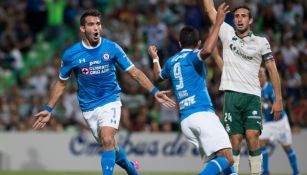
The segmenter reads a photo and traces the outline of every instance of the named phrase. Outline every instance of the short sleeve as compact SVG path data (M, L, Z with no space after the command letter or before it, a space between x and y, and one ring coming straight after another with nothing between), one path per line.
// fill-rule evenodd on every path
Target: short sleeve
M262 38L261 46L262 46L260 51L261 53L262 58L264 61L268 61L273 59L272 50L271 52L271 47L267 39L266 38Z
M227 39L227 37L232 37L235 32L233 28L233 27L228 24L224 22L223 23L220 28L219 32L219 36L222 43L224 43Z
M69 79L70 75L71 75L73 66L72 61L68 61L70 60L68 55L64 54L64 55L61 61L61 66L60 70L59 77L61 80L65 80Z
M125 71L129 70L130 68L134 66L133 64L126 54L123 50L119 45L115 44L115 59L116 63L120 66L119 67Z
M170 77L170 63L169 62L171 61L167 61L163 68L162 69L160 73L160 78L165 79L171 78Z

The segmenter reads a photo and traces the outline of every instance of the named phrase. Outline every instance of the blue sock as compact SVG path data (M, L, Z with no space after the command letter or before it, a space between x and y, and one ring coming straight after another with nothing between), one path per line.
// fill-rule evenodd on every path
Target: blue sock
M293 174L295 175L299 174L299 171L297 161L296 155L295 151L291 148L287 150L287 155L291 166L293 170Z
M217 174L222 172L224 170L229 167L229 164L226 158L224 157L218 157L214 159L210 160L204 169L199 175L217 175Z
M224 175L237 175L237 172L236 174L235 170L233 166L226 168L223 172Z
M269 153L266 147L261 147L262 157L263 161L262 162L263 174L269 173Z
M134 166L128 159L123 148L120 146L118 146L119 150L118 154L116 156L116 161L115 159L116 164L120 166L121 168L125 169L128 174L129 175L138 175L138 173Z
M113 175L114 168L115 164L115 159L116 153L114 149L110 150L102 151L101 158L102 174L103 175Z

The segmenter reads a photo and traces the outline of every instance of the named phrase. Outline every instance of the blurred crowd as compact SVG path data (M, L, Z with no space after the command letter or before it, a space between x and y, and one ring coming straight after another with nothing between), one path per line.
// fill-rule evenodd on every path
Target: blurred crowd
M135 65L153 80L152 69L152 63L147 53L148 45L156 45L162 67L167 58L180 50L177 40L180 29L185 25L191 25L199 29L202 39L206 38L210 25L209 21L202 8L201 1L197 0L90 0L0 0L0 131L29 131L33 122L33 115L41 110L49 97L48 93L58 75L61 57L64 50L69 46L80 39L79 30L79 18L83 9L98 8L103 14L103 30L104 36L118 43L126 52ZM274 57L280 74L284 104L293 130L297 131L307 126L307 0L237 0L228 2L232 8L238 5L245 4L251 8L254 19L253 30L255 34L265 36L270 41ZM118 70L119 83L122 88L122 101L123 105L120 129L132 131L166 132L177 131L179 126L177 108L167 109L157 103L154 98L150 95L128 75ZM53 113L53 119L44 130L60 132L61 131L86 131L86 125L83 120L76 95L76 88L73 76L64 95L60 99ZM223 93L218 90L221 74L214 62L208 58L207 62L208 80L208 88L218 115L220 116L222 111ZM160 89L170 89L169 81L157 84ZM231 12L227 17L226 21L232 25L232 16Z

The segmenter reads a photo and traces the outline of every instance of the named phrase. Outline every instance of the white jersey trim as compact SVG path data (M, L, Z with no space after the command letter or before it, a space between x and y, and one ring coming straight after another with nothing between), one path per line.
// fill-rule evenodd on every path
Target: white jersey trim
M132 65L125 69L124 71L128 71L129 70L133 67L134 67L134 64L132 64Z
M64 81L69 79L70 77L65 78L60 75L59 74L59 78L62 80L64 80Z

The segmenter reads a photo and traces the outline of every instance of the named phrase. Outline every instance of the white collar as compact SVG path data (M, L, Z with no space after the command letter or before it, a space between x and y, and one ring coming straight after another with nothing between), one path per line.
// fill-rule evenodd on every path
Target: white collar
M100 46L102 39L103 38L99 37L99 43L94 47L86 45L84 41L83 40L81 41L83 46L88 49L94 49Z

